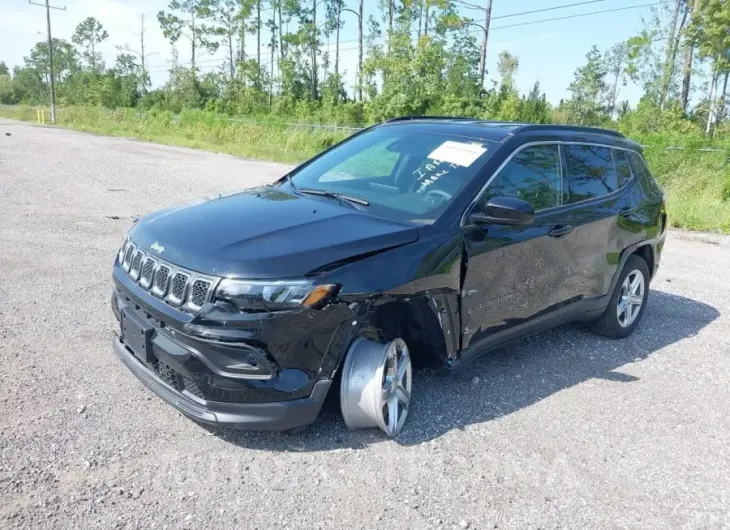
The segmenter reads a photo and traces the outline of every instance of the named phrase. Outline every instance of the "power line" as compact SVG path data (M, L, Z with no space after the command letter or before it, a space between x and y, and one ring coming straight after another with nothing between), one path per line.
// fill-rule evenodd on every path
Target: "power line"
M555 17L533 21L519 23L503 26L492 27L490 30L503 29L522 26L531 25L548 22L582 17L600 14L641 8L667 4L672 0L663 0L657 2L619 8L608 9L559 17ZM521 15L526 13L514 13L516 14L504 15L497 17L492 17L492 20L506 18ZM339 44L358 42L357 38L348 40L341 40ZM482 33L482 30L474 30L472 31L467 31L467 33ZM417 29L409 32L412 35L417 33ZM549 9L555 9L561 6L557 6ZM597 0L591 0L595 2Z
M492 20L510 18L543 12L545 12L590 4L607 1L605 0L586 0L581 2L566 4L533 10L491 17ZM470 8L483 10L485 8L460 0L453 0L456 2L464 5ZM358 38L357 39L341 40L340 44L359 42ZM213 60L199 61L197 62L211 62L218 61L218 59ZM261 11L273 11L272 7ZM417 30L413 30L408 33L413 34L417 33ZM158 68L163 67L163 65L159 65L151 68ZM328 47L334 46L336 44L329 44Z
M49 66L51 90L51 123L55 124L56 110L55 80L53 60L53 50L51 30L51 26L50 9L54 9L63 11L67 10L65 6L62 8L50 5L49 0L45 0L45 4L36 3L30 0L29 0L29 4L46 8L47 31L49 55Z
M463 6L466 6L467 9L480 10L480 11L484 9L482 6L480 6L461 0L453 0L454 2Z
M543 8L534 10L491 17L492 20L516 17L531 14L556 10L579 6L582 5L597 3L607 1L605 0L587 0L580 2L560 5L547 8ZM468 4L459 0L453 0L456 2L465 5L469 9L484 11L484 7Z
M666 0L657 2L626 7L609 9L579 14L534 21L495 27L491 29L503 29L521 26L532 25L546 22L564 20L594 15L628 10L648 7L661 5L669 3L669 0Z
M549 22L563 20L578 18L600 14L643 8L667 4L671 0L663 0L657 2L625 7L608 9L559 17L554 17L533 21L524 22L513 24L493 27L489 30L497 30L532 25ZM359 49L359 47L341 48L340 53ZM204 61L198 61L198 63L209 62L223 62L226 60L216 59L211 59ZM339 41L341 44L360 42L356 39ZM510 16L516 16L517 14L512 15L506 15L492 18L506 18ZM481 33L481 29L480 30L467 31L467 33ZM178 65L189 65L190 61L183 63L178 63ZM162 68L161 64L154 68ZM161 69L155 71L162 71L166 68ZM272 54L266 54L268 58ZM336 45L331 43L330 47ZM411 34L416 33L412 30ZM384 44L384 41L379 44Z

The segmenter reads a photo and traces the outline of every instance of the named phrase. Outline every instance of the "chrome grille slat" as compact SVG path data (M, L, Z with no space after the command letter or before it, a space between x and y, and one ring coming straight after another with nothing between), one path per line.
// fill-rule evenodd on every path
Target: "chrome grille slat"
M125 272L142 288L149 291L156 297L180 310L192 313L198 312L211 298L219 278L203 275L166 262L136 246L128 237L119 250L119 263Z
M129 273L131 278L138 281L141 272L142 262L145 257L144 251L138 250L134 255L130 267Z
M158 268L155 275L152 293L160 297L164 297L167 293L170 278L171 268L163 264L161 264Z
M154 278L155 270L157 262L154 258L148 257L147 258L142 265L139 283L143 288L148 289L151 287Z
M133 244L130 244L127 248L122 265L123 269L128 272L130 269L132 258L137 247Z
M211 290L211 283L210 281L198 278L192 282L192 286L190 290L188 305L195 309L199 309L207 302L208 296Z
M120 264L122 264L124 260L126 253L127 248L130 242L129 238L125 237L123 244L118 253L118 260Z
M185 298L188 280L191 278L188 274L178 271L173 276L170 289L170 293L168 294L168 298L173 304L178 305L182 304Z

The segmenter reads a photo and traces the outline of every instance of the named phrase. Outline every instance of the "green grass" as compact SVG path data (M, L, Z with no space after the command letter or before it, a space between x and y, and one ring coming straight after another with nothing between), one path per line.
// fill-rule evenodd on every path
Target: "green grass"
M281 124L261 125L246 123L229 123L225 116L199 111L183 111L177 119L168 111L141 113L134 109L123 109L111 110L93 107L65 107L57 112L57 126L99 134L126 137L170 145L188 147L252 158L289 163L296 163L308 158L346 137L346 131L335 132L305 128L291 128ZM27 121L37 122L36 108L19 106L15 107L0 107L0 116Z
M286 127L283 123L259 124L228 122L225 116L201 111L184 111L177 121L170 112L156 112L140 113L134 109L110 110L92 107L65 107L58 112L58 126L100 134L127 137L164 144L188 147L252 158L289 163L297 163L310 157L347 136L348 132ZM711 143L699 134L689 135L652 134L631 138L646 146L645 154L654 175L667 196L669 218L672 226L686 229L730 233L730 135L725 134ZM0 107L0 117L36 122L36 108L19 106L15 107ZM703 152L696 150L702 147L711 147L721 152ZM666 150L669 146L682 147L685 150Z
M647 147L644 152L650 167L657 181L666 194L670 224L674 227L696 230L730 233L730 137L726 136L710 142L701 136L677 136L656 134L634 139ZM707 147L720 150L717 152L704 152L697 149ZM686 148L683 150L666 150L670 146Z

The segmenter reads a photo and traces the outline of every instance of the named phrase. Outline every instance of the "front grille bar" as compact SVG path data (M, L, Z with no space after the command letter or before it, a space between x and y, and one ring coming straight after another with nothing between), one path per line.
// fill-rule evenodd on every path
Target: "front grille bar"
M148 289L152 286L152 284L157 266L157 262L154 258L148 257L144 262L141 269L141 275L139 281L139 283L143 288Z
M144 252L140 250L137 250L132 261L129 272L130 277L135 280L138 280L140 276L142 266L142 262L144 258Z
M122 266L125 271L129 272L132 261L133 256L135 252L136 248L134 244L130 243L127 248L125 253L123 263L122 261Z
M173 276L169 295L168 293L168 298L173 304L178 305L182 304L186 297L187 291L187 287L190 275L186 274L183 272L178 271Z
M196 273L192 271L170 264L148 254L129 241L125 243L125 248L119 254L120 266L140 287L150 292L158 298L186 312L196 313L211 299L218 279Z

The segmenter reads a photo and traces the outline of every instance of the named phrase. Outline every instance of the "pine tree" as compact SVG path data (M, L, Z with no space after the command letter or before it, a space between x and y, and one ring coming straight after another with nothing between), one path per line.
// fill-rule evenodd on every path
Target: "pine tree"
M97 50L98 45L108 38L108 33L103 27L99 21L92 17L88 17L77 26L72 38L72 42L84 48L83 55L92 71L96 73L103 69L103 62L100 54Z
M593 46L586 56L587 62L576 70L574 78L568 89L572 96L569 106L572 119L581 124L598 124L604 116L604 107L606 88L605 78L606 72L604 62L597 47Z

